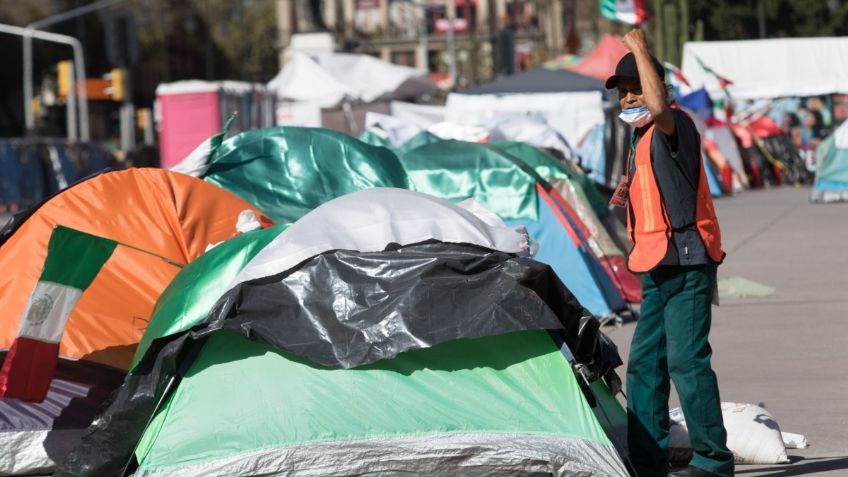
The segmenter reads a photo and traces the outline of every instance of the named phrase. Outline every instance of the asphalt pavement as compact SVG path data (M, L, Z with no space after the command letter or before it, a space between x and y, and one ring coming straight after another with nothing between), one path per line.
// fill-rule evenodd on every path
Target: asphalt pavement
M713 368L717 372L722 401L764 404L777 421L781 430L805 435L811 446L806 449L788 450L792 464L775 466L737 465L737 475L748 477L788 477L804 475L848 476L848 204L809 204L809 188L782 187L768 190L747 191L733 197L717 199L716 204L727 259L719 269L719 278L741 277L776 289L772 295L758 298L721 298L721 306L713 308L713 323L710 340L713 350ZM620 328L605 327L604 331L617 343L625 362L636 323L628 323ZM671 406L678 406L677 397L673 396Z

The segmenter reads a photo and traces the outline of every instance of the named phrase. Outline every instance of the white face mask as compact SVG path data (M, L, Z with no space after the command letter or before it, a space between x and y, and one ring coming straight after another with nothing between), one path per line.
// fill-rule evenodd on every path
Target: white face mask
M637 128L647 125L652 119L650 112L646 106L640 106L642 107L630 108L624 108L619 116L621 120Z

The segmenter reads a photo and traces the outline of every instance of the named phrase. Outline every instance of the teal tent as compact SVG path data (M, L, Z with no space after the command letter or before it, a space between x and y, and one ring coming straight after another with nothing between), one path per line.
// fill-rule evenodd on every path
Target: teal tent
M545 152L528 144L519 142L498 142L490 144L495 148L520 161L530 167L556 190L583 224L588 245L627 302L636 304L641 302L641 282L627 269L625 251L612 236L626 236L623 226L610 212L607 203L586 175L570 162L559 160Z
M835 132L821 143L816 150L817 169L811 197L812 202L826 203L831 202L848 202L848 121L845 121Z
M626 303L619 289L593 253L587 239L588 231L560 194L545 181L531 166L496 147L462 141L442 141L417 148L402 155L402 161L414 189L454 202L474 199L512 225L525 227L538 245L537 259L550 265L583 305L595 315L602 318L611 318L626 311Z
M425 130L419 132L400 144L393 144L388 136L380 131L374 130L366 130L359 138L360 141L376 146L386 147L399 154L402 154L417 147L427 144L440 141L439 137Z
M290 224L314 208L332 198L371 187L391 187L408 188L407 178L395 154L383 147L375 147L339 132L320 128L280 127L244 132L226 140L210 153L208 168L202 176L205 181L213 183L237 195L258 208L279 224Z

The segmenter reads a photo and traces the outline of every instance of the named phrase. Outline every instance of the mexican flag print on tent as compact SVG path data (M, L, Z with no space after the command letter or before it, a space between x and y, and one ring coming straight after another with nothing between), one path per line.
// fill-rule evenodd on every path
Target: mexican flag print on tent
M58 225L50 237L47 256L42 273L30 297L19 326L18 334L10 349L0 372L0 398L15 398L32 402L41 402L47 393L58 358L59 346L67 321L86 288L90 285L117 246L117 242L88 234Z
M600 11L603 17L613 20L632 25L639 24L645 21L647 15L646 14L643 0L600 0Z

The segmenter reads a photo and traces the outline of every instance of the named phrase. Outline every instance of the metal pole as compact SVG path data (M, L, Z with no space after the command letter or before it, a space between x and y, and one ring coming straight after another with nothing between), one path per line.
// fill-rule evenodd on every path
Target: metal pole
M422 18L420 27L421 29L419 37L419 47L421 51L423 68L429 73L428 37L427 7L425 3L421 3L421 12Z
M449 58L448 64L450 77L454 88L456 87L456 51L455 44L454 23L456 19L456 0L447 0L448 31L447 32L447 43Z
M135 123L134 119L135 113L133 103L129 101L125 101L120 108L121 143L121 149L128 154L135 146Z
M31 132L34 128L34 119L31 102L33 97L33 71L32 38L47 39L35 34L39 29L73 18L105 8L125 0L102 0L92 4L77 8L31 23L22 29L24 70L23 74L24 112L26 129ZM88 110L87 99L84 90L85 75L81 43L74 38L77 46L73 45L77 70L77 79L84 84L79 96L80 122L83 129L81 136L85 142L89 136L88 121ZM63 35L58 35L67 38L73 38Z
M74 65L72 61L72 65L68 73L69 77L69 86L66 100L67 120L67 132L68 140L74 142L76 141L78 136L77 131L77 118L76 91L75 87L76 81L76 75L74 71Z
M763 0L759 0L757 6L757 11L759 31L759 38L763 39L766 38L766 29L765 6Z
M0 24L0 33L6 33L23 37L68 45L72 47L74 54L74 62L78 91L77 97L80 103L80 124L81 132L80 136L83 141L88 141L90 138L88 117L87 98L84 81L79 80L84 77L84 63L82 45L76 38L70 36L36 30L5 24ZM32 96L32 82L24 84L25 100L25 114L32 116L31 104ZM29 95L27 96L27 86L29 86Z
M144 117L143 132L144 144L150 146L154 144L153 114L151 110L147 109L145 112ZM267 121L263 121L263 124L267 124Z
M25 129L27 133L31 132L34 128L34 116L32 108L33 89L32 82L32 31L28 29L24 29L23 34L23 59L24 63L23 80L24 107Z
M75 60L74 63L76 70L80 117L80 137L81 141L86 142L90 141L90 131L89 112L87 100L87 96L84 55L82 46L80 42L74 39L72 47L73 47Z

